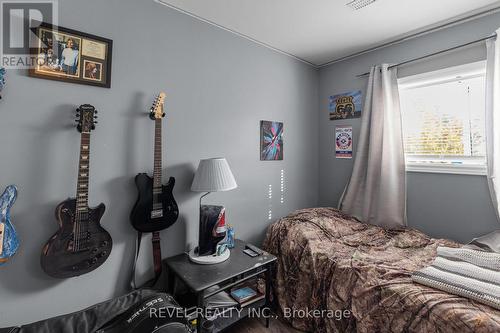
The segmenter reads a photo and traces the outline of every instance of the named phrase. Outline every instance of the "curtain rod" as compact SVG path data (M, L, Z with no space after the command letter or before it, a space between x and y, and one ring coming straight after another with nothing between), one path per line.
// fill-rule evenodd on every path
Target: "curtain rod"
M444 53L452 51L465 47L486 41L491 39L495 39L497 37L497 33L493 34L493 35L463 44L453 47L436 52L416 58L398 63L390 66L387 68L389 69L397 67L404 65L421 60L438 55ZM356 76L361 77L368 76L371 72L367 72Z

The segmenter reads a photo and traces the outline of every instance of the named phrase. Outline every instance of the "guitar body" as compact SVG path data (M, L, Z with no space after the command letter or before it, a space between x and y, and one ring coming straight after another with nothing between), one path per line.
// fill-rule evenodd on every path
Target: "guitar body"
M19 247L20 243L14 228L10 220L10 209L14 203L17 197L17 188L13 185L11 185L6 188L4 192L0 197L0 265L5 264L17 251Z
M100 220L104 213L106 205L102 204L95 208L89 208L88 215L88 220L80 223L87 223L85 237L79 240L79 249L75 251L75 234L74 229L75 225L76 199L68 199L58 205L55 212L57 220L59 224L59 229L49 240L44 246L41 257L41 265L44 271L50 276L57 278L65 278L78 276L89 272L95 269L104 263L111 253L112 247L112 239L109 233L100 225Z
M135 181L138 191L138 198L134 206L130 216L131 222L134 228L141 232L150 232L159 231L167 228L176 222L179 214L178 207L173 195L173 190L175 183L175 178L171 177L166 185L162 185L162 191L158 194L153 194L153 178L142 172L135 177ZM153 195L157 196L156 201L159 206L153 207Z

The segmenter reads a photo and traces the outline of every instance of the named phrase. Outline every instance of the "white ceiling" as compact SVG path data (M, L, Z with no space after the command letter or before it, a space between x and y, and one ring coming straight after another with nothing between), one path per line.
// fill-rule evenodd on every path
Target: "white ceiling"
M316 65L321 65L336 59L391 41L418 30L459 17L466 16L485 9L500 6L500 1L496 0L378 0L372 4L359 10L355 10L345 5L351 0L156 0L172 7L211 22Z

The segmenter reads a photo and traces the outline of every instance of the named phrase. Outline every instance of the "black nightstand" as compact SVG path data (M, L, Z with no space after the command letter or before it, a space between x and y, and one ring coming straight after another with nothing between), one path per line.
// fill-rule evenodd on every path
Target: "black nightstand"
M223 291L230 291L230 289L244 282L263 274L265 275L266 286L264 299L249 306L265 308L270 306L270 287L273 265L277 258L266 252L262 255L255 257L251 257L243 252L247 243L240 240L235 240L235 248L231 249L231 255L229 259L222 263L211 265L203 265L192 263L185 253L168 258L164 260L168 270L168 291L173 293L175 279L177 278L183 282L196 296L197 308L204 309L205 299ZM215 329L215 333L223 330L246 316L247 311L242 311L242 316L234 318L220 318L214 321ZM198 333L201 332L201 324L204 319L200 313L197 322ZM215 290L208 292L206 290L217 285L220 287ZM266 315L266 327L269 327L269 315Z

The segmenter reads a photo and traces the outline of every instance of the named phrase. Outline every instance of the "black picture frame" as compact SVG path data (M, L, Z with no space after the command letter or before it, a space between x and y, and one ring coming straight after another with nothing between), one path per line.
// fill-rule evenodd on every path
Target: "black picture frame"
M106 88L111 88L112 61L113 41L110 39L46 23L40 23L36 28L32 28L32 32L38 37L38 46L29 50L34 60L34 64L29 70L29 76L39 78Z

